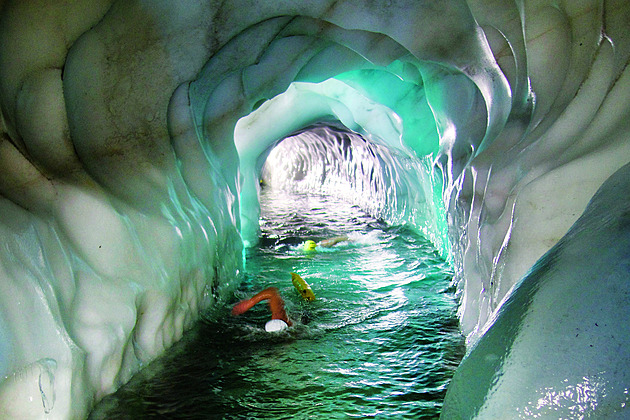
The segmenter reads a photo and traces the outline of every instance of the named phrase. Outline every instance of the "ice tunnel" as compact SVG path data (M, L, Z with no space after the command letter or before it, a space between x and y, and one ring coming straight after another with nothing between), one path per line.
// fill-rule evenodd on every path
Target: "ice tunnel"
M627 116L630 111L630 5L625 1L386 1L342 0L284 1L69 1L0 0L0 377L0 418L85 418L91 407L178 340L204 310L224 303L236 287L242 267L242 249L256 241L258 178L270 149L287 136L325 127L370 140L365 155L379 148L385 177L375 176L365 191L381 194L374 212L416 228L453 262L460 299L459 317L468 352L453 378L444 403L442 418L627 418L630 388L627 367L630 344L630 127ZM376 159L357 160L375 169Z

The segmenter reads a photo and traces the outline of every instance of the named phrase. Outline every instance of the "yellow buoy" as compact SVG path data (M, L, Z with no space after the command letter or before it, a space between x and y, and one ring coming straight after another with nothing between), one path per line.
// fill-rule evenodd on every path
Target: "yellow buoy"
M309 284L304 281L297 273L292 273L292 283L296 289L305 300L310 301L315 301L315 296Z

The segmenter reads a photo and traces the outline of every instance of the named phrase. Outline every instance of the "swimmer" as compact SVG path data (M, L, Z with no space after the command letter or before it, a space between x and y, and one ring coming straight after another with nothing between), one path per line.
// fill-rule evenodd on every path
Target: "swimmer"
M304 246L304 251L314 251L318 245L319 247L329 248L341 242L349 241L348 235L340 235L329 239L323 240L318 243L314 242L313 240L309 240L305 241Z
M272 332L281 331L291 326L292 324L287 315L284 308L284 302L279 293L277 288L273 287L270 287L260 292L249 299L243 300L235 305L232 310L232 315L237 316L246 312L258 303L264 300L269 300L269 305L272 315L271 320L266 323L265 328L266 332Z

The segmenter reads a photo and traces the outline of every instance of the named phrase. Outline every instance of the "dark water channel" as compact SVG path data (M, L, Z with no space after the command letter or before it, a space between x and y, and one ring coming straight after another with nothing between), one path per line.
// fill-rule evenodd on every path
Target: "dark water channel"
M260 245L247 251L245 278L234 298L223 307L215 309L166 354L134 377L130 383L103 401L91 414L92 419L140 419L144 418L225 419L437 418L450 379L464 352L464 344L457 325L456 306L451 269L424 238L404 227L389 226L368 216L356 207L330 198L265 192L262 201L262 233ZM267 305L260 304L236 319L228 313L232 304L269 286L276 286L284 298L293 327L281 333L266 333L263 328L270 315ZM315 252L305 252L302 245L307 238L317 241L345 233L351 239L328 249L319 247ZM311 286L317 298L315 302L305 302L291 284L291 272L299 273Z

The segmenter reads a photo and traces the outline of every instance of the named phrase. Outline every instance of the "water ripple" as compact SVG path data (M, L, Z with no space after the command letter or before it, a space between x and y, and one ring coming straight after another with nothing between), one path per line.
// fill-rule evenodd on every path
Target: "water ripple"
M258 305L239 318L229 317L229 308L214 312L211 318L200 324L167 354L139 374L126 386L105 400L92 413L93 419L163 417L174 418L287 419L376 417L381 418L437 418L450 378L464 351L455 313L455 296L450 287L452 272L426 240L403 227L390 227L362 213L354 206L333 200L303 195L286 196L267 193L263 202L261 246L248 252L246 278L233 301L250 296L265 287L276 286L285 298L287 311L295 326L279 334L268 334L261 328L270 316L266 305ZM334 248L306 254L300 245L307 239L319 240L346 233L352 240ZM299 272L311 285L318 299L310 303L303 301L292 286L290 272Z

